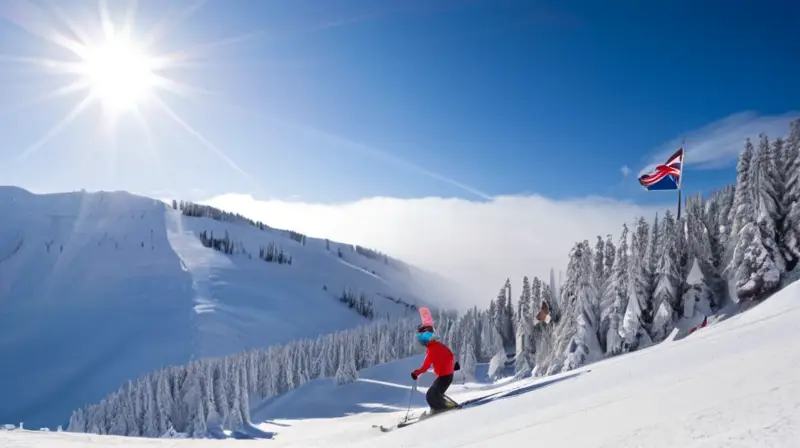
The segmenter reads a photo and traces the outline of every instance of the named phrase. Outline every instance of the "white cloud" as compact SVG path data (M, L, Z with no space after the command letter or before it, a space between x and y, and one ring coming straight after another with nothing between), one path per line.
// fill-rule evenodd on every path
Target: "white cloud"
M247 195L229 194L214 198L204 203L260 220L272 226L300 231L309 235L362 245L382 251L419 267L439 273L458 282L467 292L459 297L462 304L484 306L496 295L506 278L511 278L516 300L523 275L548 279L550 267L565 271L568 253L575 241L589 239L593 243L596 236L611 233L616 241L623 223L629 223L639 215L651 216L656 209L603 198L590 198L556 201L539 196L519 196L499 197L489 201L475 202L461 199L427 198L416 199L372 198L344 204L313 204L273 200L258 201Z
M630 169L627 165L623 165L621 168L621 172L623 176L627 178L630 174L631 170Z
M736 160L743 147L746 136L755 140L760 133L764 132L772 139L786 136L788 132L788 124L792 119L800 117L800 112L790 112L782 115L766 116L759 115L753 112L743 112L734 114L694 131L688 133L662 145L655 153L649 165L641 170L640 174L651 170L655 165L663 163L681 146L685 146L685 165L697 168L717 168L726 166ZM686 141L682 144L684 137Z

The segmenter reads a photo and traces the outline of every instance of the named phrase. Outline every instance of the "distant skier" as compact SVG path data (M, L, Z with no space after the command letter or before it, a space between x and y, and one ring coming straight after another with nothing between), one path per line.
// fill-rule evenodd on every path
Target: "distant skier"
M426 348L426 355L421 367L411 373L411 377L416 381L419 376L427 371L432 366L437 377L433 382L426 394L426 400L431 409L432 413L440 412L458 406L456 402L446 397L445 393L453 381L454 371L461 369L451 350L445 345L438 341L431 326L422 324L418 329L417 334L418 341Z

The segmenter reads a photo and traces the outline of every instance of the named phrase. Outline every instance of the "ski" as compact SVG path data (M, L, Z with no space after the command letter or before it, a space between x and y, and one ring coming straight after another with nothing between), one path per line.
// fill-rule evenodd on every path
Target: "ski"
M591 372L591 369L575 373L566 377L548 381L544 381L534 385L518 387L514 389L497 391L481 396L466 400L461 403L456 403L455 407L442 411L431 414L424 410L419 416L410 418L393 425L388 426L380 425L373 425L373 427L380 427L382 432L388 432L393 430L411 425L427 418L454 410L462 409L484 404L495 400L514 396L531 391L532 388L537 388L544 387L552 383L574 376ZM448 400L456 402L446 396Z
M417 417L413 417L390 426L380 425L381 426L373 425L373 427L378 427L383 432L389 432L397 429L406 427L427 419L456 410L463 408L458 406L431 414L427 411L425 411Z

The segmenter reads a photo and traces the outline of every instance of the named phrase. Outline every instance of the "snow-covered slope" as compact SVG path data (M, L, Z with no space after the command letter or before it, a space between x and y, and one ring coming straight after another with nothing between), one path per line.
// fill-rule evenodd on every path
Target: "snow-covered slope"
M406 304L438 305L424 300L410 270L360 255L347 245L308 238L304 244L290 238L288 232L184 215L161 201L120 192L35 195L18 188L0 186L0 383L4 386L0 401L0 422L54 427L67 421L72 410L98 400L130 379L168 364L183 364L194 358L221 355L348 328L366 322L366 318L338 300L346 288L358 296L362 292L372 301L375 315L401 315L417 313ZM226 234L235 242L237 254L229 255L203 246L197 235L204 230L218 238ZM291 265L260 260L258 251L271 243L292 257Z
M796 329L800 313L800 283L795 283L747 312L699 330L687 338L607 360L560 376L563 381L552 382L550 378L513 382L500 386L511 393L497 396L486 404L446 414L393 432L381 433L371 425L391 423L403 417L408 380L385 373L376 377L389 383L380 389L368 381L342 386L340 394L333 396L332 386L313 382L296 391L294 405L287 394L287 412L266 405L259 416L276 419L261 425L277 432L275 439L260 442L263 446L344 447L429 447L433 442L438 447L529 446L694 448L729 447L800 447L800 333ZM149 446L238 446L241 441L155 440L89 435L13 431L0 434L0 441L15 446ZM379 403L360 407L363 413L332 418L331 403L345 403L337 410L359 410L353 403ZM458 398L486 393L481 386L468 384L469 390L455 384L453 395ZM419 360L413 359L393 364L403 374ZM312 410L315 405L328 410L324 413L299 414L301 408ZM372 388L376 393L366 393L364 387ZM392 405L397 411L385 410Z
M422 365L423 356L416 356L394 362L383 364L360 371L358 379L352 383L337 386L331 378L314 380L298 388L280 396L268 399L253 408L251 417L253 422L275 422L260 425L261 429L283 434L281 421L289 424L295 420L316 419L327 419L362 413L382 413L408 409L410 397L414 408L426 407L424 393L435 377L431 374L419 377L418 391L410 396L410 390L413 383L408 373ZM464 382L464 378L458 374L448 394L452 396L464 396L464 392L484 390L491 387L487 374L488 364L480 364L476 370L476 376L483 384Z

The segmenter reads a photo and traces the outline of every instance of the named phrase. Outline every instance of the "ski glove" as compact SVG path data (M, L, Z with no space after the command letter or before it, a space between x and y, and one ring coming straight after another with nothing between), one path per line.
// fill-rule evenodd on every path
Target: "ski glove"
M460 366L458 362L459 361L455 361L454 367L454 371L456 371L460 370Z
M415 370L411 372L411 375L412 379L416 381L419 375L420 374L416 371L418 370Z

